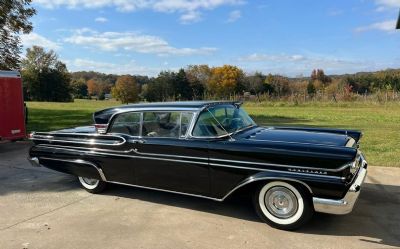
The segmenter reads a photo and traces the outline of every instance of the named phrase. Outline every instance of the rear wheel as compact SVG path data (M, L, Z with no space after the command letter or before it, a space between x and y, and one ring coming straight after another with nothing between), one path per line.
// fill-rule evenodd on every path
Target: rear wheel
M278 181L270 182L260 185L255 192L253 199L253 203L257 213L262 220L274 227L286 230L293 230L298 228L310 220L314 211L308 192L302 187L293 185L286 182Z
M89 178L85 177L78 177L80 183L83 188L87 191L94 194L103 192L105 189L107 185L106 182L96 179Z

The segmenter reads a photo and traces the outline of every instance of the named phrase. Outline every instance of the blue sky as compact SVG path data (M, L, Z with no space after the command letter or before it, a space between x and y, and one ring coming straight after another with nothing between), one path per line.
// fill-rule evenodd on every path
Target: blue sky
M400 6L400 0L368 0L308 1L270 0L264 1L232 0L52 0L33 0L33 5L37 10L37 14L32 20L34 24L33 32L22 37L24 47L38 45L55 50L70 71L93 70L105 73L155 75L162 70L176 70L191 64L206 64L213 66L228 64L237 65L248 73L259 71L266 73L277 73L288 76L309 75L313 68L323 68L327 74L348 73L400 67L400 32L394 29Z

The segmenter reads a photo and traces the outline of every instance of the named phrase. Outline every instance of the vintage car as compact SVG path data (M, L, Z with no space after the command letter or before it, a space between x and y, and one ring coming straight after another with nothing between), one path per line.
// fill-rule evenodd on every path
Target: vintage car
M41 166L77 176L82 187L92 193L98 193L104 190L108 182L205 198L217 201L223 201L236 192L241 189L252 195L256 212L263 221L277 228L290 230L298 228L310 219L315 211L334 214L346 214L351 212L360 192L360 188L366 176L367 164L358 144L362 132L347 130L310 128L268 127L258 126L240 106L240 103L211 101L189 102L146 103L127 105L103 110L94 113L95 125L50 132L33 132L30 136L34 143L29 153L29 159L34 166Z

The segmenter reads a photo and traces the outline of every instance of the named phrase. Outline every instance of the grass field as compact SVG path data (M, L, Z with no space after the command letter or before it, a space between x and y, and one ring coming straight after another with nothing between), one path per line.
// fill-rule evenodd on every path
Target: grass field
M380 104L367 102L343 103L339 104L333 103L318 103L313 102L300 105L295 105L290 103L278 102L265 103L258 104L247 103L244 107L259 125L292 126L318 126L322 127L354 129L363 131L364 135L361 142L361 148L366 155L370 165L389 166L400 167L400 103L394 103ZM88 124L92 123L92 113L97 110L111 106L120 105L120 103L115 101L102 101L76 100L72 103L28 102L29 114L29 118L28 131L46 131Z

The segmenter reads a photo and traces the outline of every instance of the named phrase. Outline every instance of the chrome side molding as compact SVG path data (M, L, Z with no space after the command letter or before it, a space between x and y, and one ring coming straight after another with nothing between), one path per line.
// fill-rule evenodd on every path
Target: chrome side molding
M55 158L41 157L41 159L48 160L59 161L63 162L67 162L77 164L83 164L88 165L95 168L97 170L102 181L107 181L107 178L106 178L104 173L101 168L100 168L96 165L95 164L88 161L83 160L79 159L75 159L71 160L67 159L61 159ZM36 167L40 167L41 166L40 161L40 159L36 157L31 157L33 158L28 157L28 161L30 162L32 166Z

